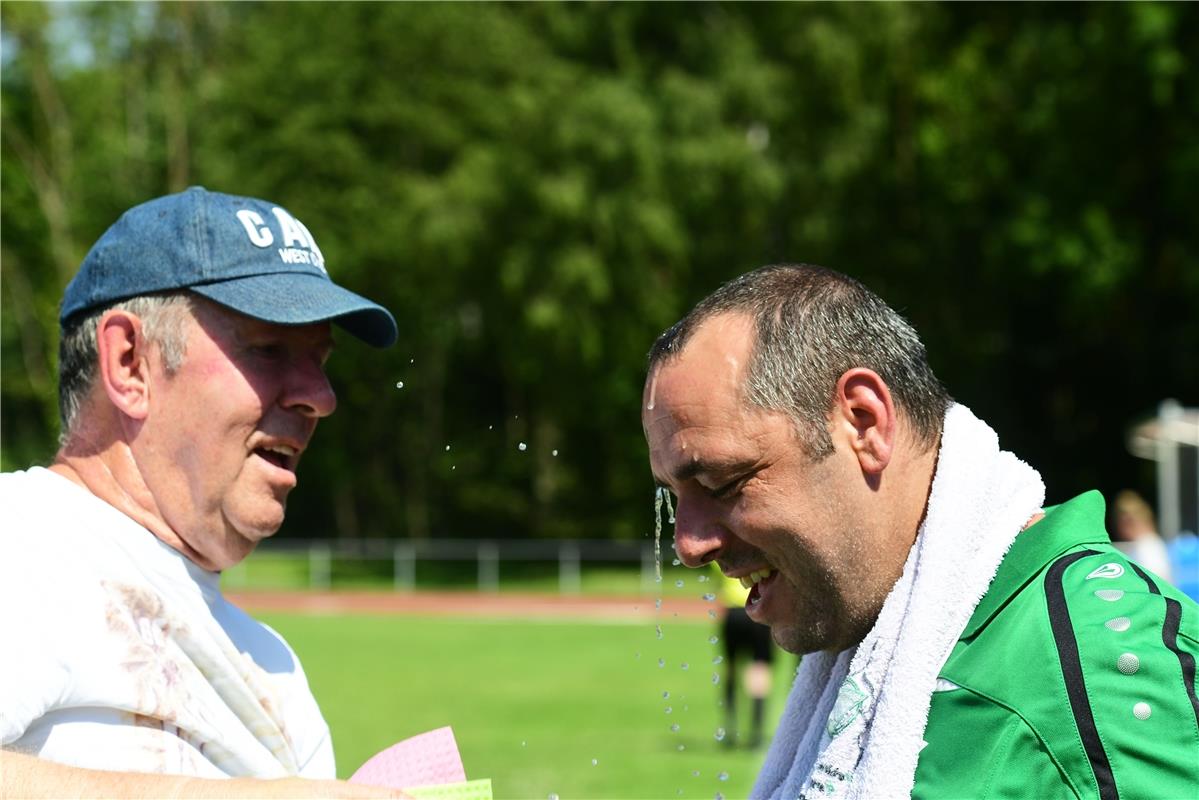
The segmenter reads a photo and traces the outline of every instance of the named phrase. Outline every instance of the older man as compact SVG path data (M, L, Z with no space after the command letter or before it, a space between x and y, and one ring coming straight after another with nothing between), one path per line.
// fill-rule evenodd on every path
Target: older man
M219 572L238 563L281 526L298 465L320 419L333 412L337 400L323 368L333 346L330 322L379 348L391 345L398 336L395 321L387 310L331 282L313 236L294 216L273 203L193 189L131 208L98 240L65 292L61 308L60 384L61 448L50 467L0 475L0 760L5 792L15 796L368 795L376 792L336 782L330 736L295 654L281 637L226 602L219 591Z
M858 282L820 267L783 265L751 272L721 288L660 337L651 352L642 417L655 479L677 496L675 546L682 561L693 568L713 561L752 590L745 605L752 619L769 625L779 646L805 656L754 793L761 797L1194 797L1199 781L1199 702L1194 694L1199 608L1178 591L1121 556L1104 534L1102 498L1092 492L1055 507L1043 507L1044 487L1037 472L1000 448L993 431L947 395L930 368L920 338L902 318Z

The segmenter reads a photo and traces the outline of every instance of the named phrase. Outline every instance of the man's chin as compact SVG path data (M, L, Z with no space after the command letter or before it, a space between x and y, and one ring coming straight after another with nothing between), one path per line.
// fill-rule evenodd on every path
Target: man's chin
M838 648L827 631L794 625L779 624L770 626L772 637L777 646L787 652L798 655L804 655L825 650L836 652L844 648Z
M259 543L275 535L281 527L283 520L283 515L281 507L277 513L267 514L248 520L241 520L239 524L230 524L218 553L213 555L223 565L218 569L227 569L238 564L251 554Z

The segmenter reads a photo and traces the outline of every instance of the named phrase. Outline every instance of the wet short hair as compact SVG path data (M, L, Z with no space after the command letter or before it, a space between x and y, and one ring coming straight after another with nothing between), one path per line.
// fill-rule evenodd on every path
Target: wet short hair
M864 367L876 372L888 386L898 410L910 422L916 442L928 450L936 445L951 398L930 368L925 348L915 330L902 316L861 283L836 271L808 264L780 264L759 268L724 284L658 337L649 354L649 370L680 355L693 334L709 319L724 314L746 314L753 320L755 335L744 385L746 400L757 407L786 412L794 421L802 445L810 457L820 460L834 452L827 424L838 380L849 368Z
M186 348L186 320L194 310L194 296L185 290L134 297L118 301L77 315L67 320L62 327L59 349L59 408L62 427L60 446L66 443L78 421L80 412L96 380L98 356L97 341L97 326L102 316L110 310L125 310L141 318L144 337L159 347L166 372L171 375L183 364Z

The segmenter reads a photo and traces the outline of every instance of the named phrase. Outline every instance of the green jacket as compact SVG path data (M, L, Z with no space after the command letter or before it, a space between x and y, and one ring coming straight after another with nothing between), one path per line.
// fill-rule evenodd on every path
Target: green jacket
M1199 606L1178 590L1129 561L1111 545L1104 530L1104 502L1098 492L1089 492L1046 512L1045 518L1018 536L942 670L932 700L913 792L919 798L1199 798L1199 700L1195 699L1196 658L1199 653Z

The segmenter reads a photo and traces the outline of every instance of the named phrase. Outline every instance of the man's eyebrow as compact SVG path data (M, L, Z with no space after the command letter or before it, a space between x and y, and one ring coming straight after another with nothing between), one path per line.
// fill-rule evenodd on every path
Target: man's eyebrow
M681 483L693 479L702 474L715 474L737 472L751 468L757 461L753 459L730 459L714 461L701 458L689 461L672 473L674 480Z

